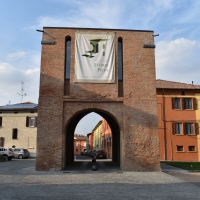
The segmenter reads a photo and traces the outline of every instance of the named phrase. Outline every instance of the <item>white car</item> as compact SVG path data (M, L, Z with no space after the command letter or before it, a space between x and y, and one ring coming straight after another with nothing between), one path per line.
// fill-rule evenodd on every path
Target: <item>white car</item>
M27 149L21 148L13 148L15 158L21 159L26 158L27 158L31 155L29 155L29 151Z
M12 160L10 159L14 158L14 153L12 149L13 148L10 148L0 147L0 155L4 156L6 159L7 160Z

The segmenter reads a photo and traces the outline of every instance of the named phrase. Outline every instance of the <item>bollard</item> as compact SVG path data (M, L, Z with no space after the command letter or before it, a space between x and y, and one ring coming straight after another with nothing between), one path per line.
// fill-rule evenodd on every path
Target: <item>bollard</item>
M93 163L92 166L92 171L98 171L98 167L96 163Z

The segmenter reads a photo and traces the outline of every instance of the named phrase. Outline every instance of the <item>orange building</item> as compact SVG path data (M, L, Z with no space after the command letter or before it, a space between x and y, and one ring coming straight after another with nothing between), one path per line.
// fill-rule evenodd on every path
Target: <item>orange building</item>
M200 161L199 135L200 113L199 115L200 101L200 86L198 85L188 84L161 80L157 80L157 92L158 114L159 137L160 149L160 160L177 161Z
M82 154L80 153L84 150L82 149L86 149L86 143L87 137L83 135L75 134L74 135L74 154Z

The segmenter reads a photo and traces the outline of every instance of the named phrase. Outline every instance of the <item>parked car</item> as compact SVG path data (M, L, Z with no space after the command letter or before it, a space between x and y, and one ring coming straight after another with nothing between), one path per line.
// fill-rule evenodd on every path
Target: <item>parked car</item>
M90 156L91 156L92 152L92 150L88 150L87 155Z
M85 150L84 153L84 155L87 155L88 154L88 150Z
M12 148L10 148L0 147L0 155L4 156L7 160L12 160L13 157L14 159L14 153Z
M103 150L97 150L96 153L96 159L101 158L107 158L106 152Z
M96 150L92 150L92 152L90 154L91 157L95 157L93 156L96 155Z
M28 150L23 148L16 148L12 149L14 150L14 157L19 159L28 158L30 155Z
M81 155L85 155L87 151L86 149L83 149L81 153Z

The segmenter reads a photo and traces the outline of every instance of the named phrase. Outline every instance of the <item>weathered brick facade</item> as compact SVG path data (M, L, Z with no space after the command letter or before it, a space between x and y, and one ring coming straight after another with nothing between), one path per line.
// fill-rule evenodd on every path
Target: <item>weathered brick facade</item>
M152 47L154 43L153 31L91 29L67 28L60 28L44 27L43 37L42 41L55 41L54 45L42 44L40 87L39 107L38 114L39 119L38 124L37 153L36 170L48 170L52 169L60 170L64 170L68 163L73 162L73 136L75 128L80 119L90 112L95 112L101 115L110 125L113 136L113 161L118 162L122 170L143 171L153 171L160 170L159 155L159 147L157 127L158 127L156 93L155 66L154 48L144 48L144 43ZM115 58L115 75L116 79L115 83L99 84L101 83L74 83L73 79L74 75L75 51L75 32L80 30L83 32L105 32L107 31L115 33L115 53L117 59L118 52L118 38L121 37L123 42L123 97L119 97L118 92L118 64ZM65 79L65 37L71 36L71 52L70 79L69 84ZM65 95L67 90L70 95ZM66 89L68 84L70 89Z

